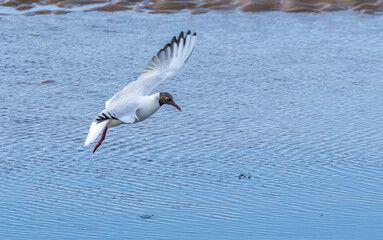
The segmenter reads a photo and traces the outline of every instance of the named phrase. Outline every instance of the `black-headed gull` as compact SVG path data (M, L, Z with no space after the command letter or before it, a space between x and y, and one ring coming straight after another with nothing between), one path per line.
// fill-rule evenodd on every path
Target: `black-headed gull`
M121 124L128 124L142 121L149 117L159 109L164 104L169 104L181 111L181 108L175 104L172 96L166 92L161 92L149 95L152 90L163 81L174 76L188 59L192 53L196 40L196 33L192 34L189 30L185 35L181 32L178 38L174 37L171 42L167 44L153 57L136 81L132 82L111 98L105 104L105 109L101 111L91 124L88 135L85 141L85 147L93 142L103 130L102 136L94 148L93 154L105 138L106 133L109 128L117 126Z

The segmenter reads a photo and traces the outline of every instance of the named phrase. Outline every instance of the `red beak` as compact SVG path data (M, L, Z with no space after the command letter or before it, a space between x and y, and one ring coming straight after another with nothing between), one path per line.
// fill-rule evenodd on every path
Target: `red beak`
M173 106L178 109L178 110L182 112L181 108L176 104L174 103L170 105L172 105Z

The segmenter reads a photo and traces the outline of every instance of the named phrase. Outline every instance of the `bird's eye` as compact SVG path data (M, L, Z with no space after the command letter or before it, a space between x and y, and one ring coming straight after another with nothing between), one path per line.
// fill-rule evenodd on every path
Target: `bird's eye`
M165 98L166 101L169 101L172 100L168 97Z

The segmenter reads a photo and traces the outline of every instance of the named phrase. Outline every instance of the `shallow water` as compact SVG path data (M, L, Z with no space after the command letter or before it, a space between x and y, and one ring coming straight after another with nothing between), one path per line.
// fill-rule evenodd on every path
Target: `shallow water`
M383 144L383 79L383 28L381 16L361 16L348 12L336 12L317 15L270 12L254 14L215 12L202 15L152 15L126 11L110 13L91 12L27 17L18 15L0 17L0 87L2 123L0 129L1 150L0 155L0 239L238 239L380 239L383 234ZM152 56L174 35L187 28L198 32L198 41L192 56L177 77L160 85L157 90L171 92L183 113L166 106L142 123L112 128L102 146L92 155L92 147L83 147L90 122L102 108L105 101L130 81L135 79Z
M24 14L28 15L43 14L63 14L74 11L105 11L109 12L131 10L142 12L159 13L176 13L184 11L188 11L192 14L198 14L219 10L237 10L245 12L275 11L296 12L313 12L315 13L333 11L348 10L358 11L364 13L373 14L383 12L383 0L190 0L186 1L172 0L0 0L0 14Z

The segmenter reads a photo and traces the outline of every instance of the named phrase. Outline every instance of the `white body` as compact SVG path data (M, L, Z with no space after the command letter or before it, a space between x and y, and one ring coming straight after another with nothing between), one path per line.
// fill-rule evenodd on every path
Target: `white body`
M135 122L139 122L144 120L146 119L156 112L160 107L159 101L159 97L160 93L157 93L150 96L142 96L140 102L141 100L141 106L136 112L136 114L137 118Z
M176 37L155 55L145 68L137 80L129 84L105 103L105 109L101 111L92 123L86 140L84 145L88 145L95 140L105 127L114 127L126 123L134 123L142 121L149 117L160 108L159 99L159 93L154 94L149 96L150 92L163 81L174 76L188 59L194 47L196 39L196 33L193 34L189 31L185 36L182 31L177 40Z
M136 123L142 121L146 119L156 112L160 107L159 100L159 94L161 93L156 93L150 96L143 96L139 99L141 107L135 113L137 117L133 123ZM109 128L117 126L126 123L119 120L112 120L114 119L110 120L109 121L107 125Z

